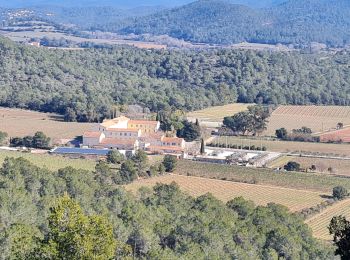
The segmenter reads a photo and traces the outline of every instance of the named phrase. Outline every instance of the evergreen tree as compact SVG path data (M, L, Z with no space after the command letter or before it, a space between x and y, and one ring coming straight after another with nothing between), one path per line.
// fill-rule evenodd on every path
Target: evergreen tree
M203 156L205 153L205 142L203 138L202 137L201 142L200 152Z
M40 252L41 256L49 256L48 259L113 259L117 249L117 242L113 236L113 230L111 225L104 217L98 216L85 216L78 204L66 195L64 197L60 198L50 210L49 223L49 232L46 238L43 242L42 248Z

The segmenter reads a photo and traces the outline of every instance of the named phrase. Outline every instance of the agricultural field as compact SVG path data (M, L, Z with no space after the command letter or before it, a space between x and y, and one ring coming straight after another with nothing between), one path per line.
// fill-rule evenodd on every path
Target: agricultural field
M77 169L88 170L90 171L95 169L96 162L92 160L78 159L71 159L60 156L56 156L47 154L33 154L25 152L4 151L0 151L0 164L2 164L7 157L17 158L22 157L28 160L35 165L39 167L43 167L53 171L63 168L68 167L72 167Z
M300 164L302 168L307 169L311 168L313 164L316 168L316 172L331 174L339 175L343 175L350 176L350 160L329 159L321 158L300 157L296 156L284 156L269 164L268 167L275 168L282 167L291 160Z
M189 176L203 177L212 179L225 180L235 182L253 183L261 185L274 186L281 187L304 190L310 190L331 195L332 189L336 186L343 186L350 190L350 178L322 174L312 173L286 172L278 172L271 169L263 168L251 168L239 166L217 164L180 160L176 168L175 174Z
M323 132L336 129L337 123L341 122L345 126L350 125L350 106L279 106L272 114L270 118L267 128L263 135L274 136L275 134L275 130L283 127L290 131L293 129L297 129L305 126L311 128L314 133Z
M202 123L200 124L210 127L214 127L221 126L224 117L231 116L232 116L237 113L247 110L247 107L254 104L246 104L234 103L236 104L232 104L221 106L216 106L188 113L187 116L188 120L193 121L197 119Z
M347 200L341 201L323 211L315 216L310 218L305 221L305 223L309 225L311 228L315 237L324 240L331 240L332 236L329 234L328 227L333 216L337 216L340 215L344 216L348 219L350 219L350 199L345 199Z
M0 108L0 130L8 133L10 137L22 137L28 135L32 135L38 131L42 131L53 140L58 139L71 139L83 134L83 133L91 128L94 124L84 123L68 122L64 122L62 117L56 114L44 113L18 109Z
M120 39L92 39L79 37L60 32L50 31L49 32L40 30L30 30L26 31L16 31L14 32L0 31L0 34L14 41L18 42L29 41L33 38L40 38L47 37L51 39L59 39L63 38L67 40L72 41L76 43L90 42L96 44L122 45L134 46L138 48L151 49L166 49L167 45L158 44L150 42L144 42L128 40ZM62 49L77 50L81 50L81 48L60 48Z
M336 157L350 156L350 144L340 144L322 143L300 142L283 141L272 139L267 140L263 139L256 139L236 137L218 137L210 142L214 143L243 146L250 146L255 145L256 147L265 146L268 151L277 152L283 152L302 153L318 155L326 155Z
M177 175L166 175L164 176L140 180L126 186L126 189L133 192L137 192L142 187L152 187L158 183L170 184L171 182L176 182L182 190L190 195L197 197L207 193L211 193L217 198L225 202L226 202L236 197L242 196L246 199L251 200L258 205L266 205L271 202L277 203L288 207L290 210L295 212L307 208L314 206L325 200L323 194L318 192L297 190L286 188L281 188L269 186L240 183L196 177L192 177Z

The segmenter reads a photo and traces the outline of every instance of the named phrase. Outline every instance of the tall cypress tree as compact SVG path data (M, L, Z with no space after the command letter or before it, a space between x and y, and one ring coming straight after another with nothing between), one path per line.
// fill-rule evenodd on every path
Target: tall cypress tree
M200 152L202 155L205 154L205 143L203 137L201 140L201 145Z

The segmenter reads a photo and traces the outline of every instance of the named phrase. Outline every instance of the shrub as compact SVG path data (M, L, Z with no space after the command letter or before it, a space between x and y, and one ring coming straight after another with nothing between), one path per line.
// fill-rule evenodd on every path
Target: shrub
M291 161L287 163L288 164L284 166L284 169L288 171L300 171L300 164L296 162L292 161Z
M348 192L347 189L342 186L337 186L333 188L333 196L334 198L339 200L343 199L348 196Z
M114 150L112 150L108 152L107 157L107 162L109 163L116 164L120 164L125 161L125 159L124 155L119 152L120 151Z
M166 155L164 158L163 163L166 172L173 172L176 167L177 159L176 157L170 155Z

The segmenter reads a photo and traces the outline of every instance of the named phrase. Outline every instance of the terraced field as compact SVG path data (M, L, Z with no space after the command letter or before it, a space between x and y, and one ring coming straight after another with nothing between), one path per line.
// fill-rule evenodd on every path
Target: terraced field
M305 221L310 226L313 231L313 235L318 238L324 240L331 240L332 238L330 234L329 235L328 227L333 216L342 215L346 217L348 219L350 219L350 199L348 199L337 203L333 206L328 208L319 214Z
M314 133L328 131L336 128L337 123L341 122L345 126L350 124L350 106L279 106L272 114L269 120L267 130L263 133L266 135L272 136L275 134L275 130L283 127L289 130L300 128L304 126L311 128Z
M240 183L196 177L192 177L177 175L166 175L164 176L141 180L135 182L126 186L126 189L135 193L140 187L152 187L158 183L170 184L171 182L176 182L184 192L196 197L207 193L211 193L220 200L226 202L236 197L242 196L246 199L251 200L258 205L265 205L272 202L287 206L292 211L298 211L316 205L325 200L322 196L326 194L318 192L306 191L262 185Z

